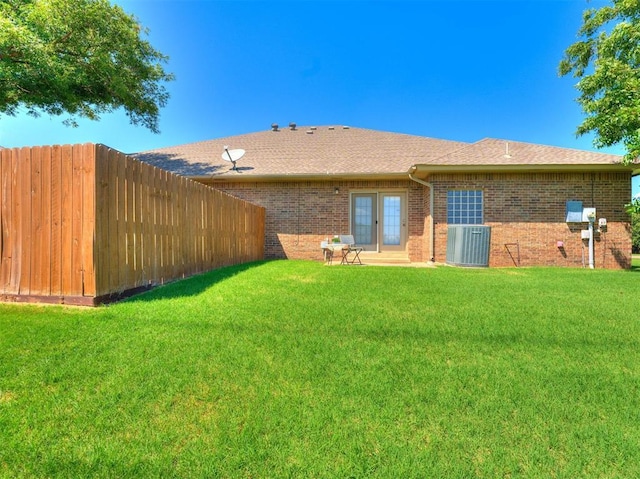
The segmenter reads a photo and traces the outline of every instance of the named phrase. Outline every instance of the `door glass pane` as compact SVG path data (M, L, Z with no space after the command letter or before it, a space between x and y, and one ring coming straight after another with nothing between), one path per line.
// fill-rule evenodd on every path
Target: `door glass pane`
M399 196L384 196L383 201L383 226L383 245L400 245L401 237L401 202Z
M354 229L353 233L356 244L372 244L373 220L373 198L370 196L355 196L354 215Z

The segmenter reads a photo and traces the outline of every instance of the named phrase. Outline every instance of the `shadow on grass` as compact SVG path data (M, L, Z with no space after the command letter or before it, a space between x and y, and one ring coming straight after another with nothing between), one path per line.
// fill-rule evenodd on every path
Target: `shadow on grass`
M120 302L127 303L146 302L162 300L197 296L213 285L221 282L267 263L267 260L258 261L223 267L183 279L155 287L150 290L131 297Z

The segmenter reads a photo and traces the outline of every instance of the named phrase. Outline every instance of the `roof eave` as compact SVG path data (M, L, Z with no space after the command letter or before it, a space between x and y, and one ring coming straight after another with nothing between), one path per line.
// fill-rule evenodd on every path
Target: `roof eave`
M295 181L335 181L366 180L391 180L406 179L406 172L398 172L396 173L336 173L314 174L281 174L253 175L240 173L200 176L187 176L191 179L206 184L246 182L272 182Z
M524 165L439 165L415 164L408 169L408 173L423 179L433 174L444 173L543 173L572 172L576 173L585 172L597 172L628 171L634 174L640 173L636 165L610 164L546 164Z

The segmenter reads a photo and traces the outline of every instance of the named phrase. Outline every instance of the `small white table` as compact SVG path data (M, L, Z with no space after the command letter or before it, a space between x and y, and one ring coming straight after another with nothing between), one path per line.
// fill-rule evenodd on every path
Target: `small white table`
M322 241L321 244L321 248L323 251L324 259L327 264L332 264L333 255L335 251L340 251L342 254L341 264L346 261L346 255L348 251L348 244L342 243L337 243Z

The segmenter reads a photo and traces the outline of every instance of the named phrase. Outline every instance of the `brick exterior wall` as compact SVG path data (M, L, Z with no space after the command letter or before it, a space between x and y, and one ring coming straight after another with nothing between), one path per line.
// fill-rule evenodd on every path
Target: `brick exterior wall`
M607 229L594 237L594 267L614 269L631 268L631 244L630 217L624 210L624 206L631 198L631 173L568 173L435 175L429 180L434 184L436 233L435 262L445 262L447 229L446 216L446 197L448 189L481 189L484 193L484 224L492 227L489 266L554 266L582 267L589 264L588 240L581 240L581 229L587 229L587 224L569 224L565 222L566 204L568 200L582 201L584 207L596 207L597 218L607 218ZM565 247L557 247L560 240Z
M214 183L214 187L266 208L265 254L267 258L280 258L321 260L320 242L333 234L344 234L350 231L350 192L400 190L407 192L408 234L407 252L412 262L427 262L433 257L438 264L446 261L446 197L448 189L481 189L484 193L484 224L491 226L490 267L503 267L545 265L579 267L588 264L588 243L582 240L580 232L586 225L565 223L566 200L582 201L584 207L597 207L597 218L607 218L608 229L597 236L595 243L595 268L630 268L631 256L630 218L623 207L631 198L631 177L629 172L617 173L579 173L468 174L432 175L428 181L434 185L435 249L432 253L429 188L410 180L380 181L315 181ZM563 241L564 248L558 248L557 241Z
M336 234L348 234L350 230L350 193L369 191L406 191L408 200L408 238L407 248L413 261L423 261L423 239L425 218L423 200L423 187L407 179L390 181L341 181L261 182L216 183L212 186L232 195L266 207L265 243L265 257L270 258L281 258L322 260L321 241ZM337 187L339 192L335 193Z

